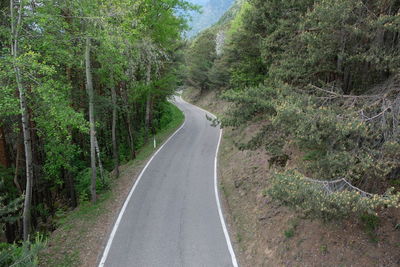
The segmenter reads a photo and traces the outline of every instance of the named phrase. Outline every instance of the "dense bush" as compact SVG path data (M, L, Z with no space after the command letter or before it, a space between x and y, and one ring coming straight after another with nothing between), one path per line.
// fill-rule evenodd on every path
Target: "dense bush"
M366 214L376 215L377 208L384 208L393 207L400 208L400 193L394 194L389 190L384 196L374 195L371 197L365 197L356 191L341 191L330 193L326 193L320 184L312 182L304 178L302 174L290 172L274 174L271 187L266 192L275 200L277 200L302 212L308 217L321 219L327 221L334 219L342 219L352 215L360 216Z
M19 244L0 243L0 266L26 267L33 267L38 266L39 262L38 261L38 253L45 247L46 243L42 235L37 234L35 238L34 242L29 241L23 242Z

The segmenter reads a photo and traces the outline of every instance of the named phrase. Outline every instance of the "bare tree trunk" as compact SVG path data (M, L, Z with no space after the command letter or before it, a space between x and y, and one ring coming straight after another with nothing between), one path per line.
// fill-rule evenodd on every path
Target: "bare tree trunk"
M145 138L147 142L149 136L150 130L150 122L151 104L151 96L150 87L149 90L147 94L146 103L145 125ZM151 66L148 62L147 68L146 81L147 86L151 85L150 84L151 78Z
M97 156L99 169L100 171L100 176L104 184L105 181L104 178L104 171L103 166L101 162L100 151L98 143L97 137L95 134L95 148Z
M25 88L23 88L21 74L19 66L17 65L18 53L18 48L19 28L21 27L21 23L23 6L23 1L20 1L19 5L18 16L17 21L15 21L14 12L14 0L10 0L11 33L11 51L14 61L14 68L16 79L19 95L21 113L21 117L23 132L25 152L26 166L26 185L24 205L23 216L23 239L28 241L30 230L31 215L30 213L31 209L32 193L33 167L32 169L32 151L31 136L29 126L29 119L28 110L25 92Z
M116 177L119 177L119 161L118 148L116 132L117 114L117 100L116 91L114 86L111 87L112 103L113 107L112 116L112 138L113 154L115 173Z
M89 100L89 111L90 133L90 144L91 164L91 168L92 172L91 177L91 184L90 188L91 194L91 201L94 202L96 201L96 162L95 139L95 131L94 108L94 102L93 104L94 93L92 79L91 69L90 52L91 42L89 37L86 37L85 56L86 81L86 89L88 94Z
M19 142L19 138L18 137L17 149L15 163L15 169L14 180L13 180L15 185L20 193L23 194L22 189L18 181L19 164L20 160L21 149L22 149Z

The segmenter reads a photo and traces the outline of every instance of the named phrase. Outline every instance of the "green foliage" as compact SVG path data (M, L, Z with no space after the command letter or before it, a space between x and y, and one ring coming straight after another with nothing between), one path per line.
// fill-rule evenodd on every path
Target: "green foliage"
M249 120L254 117L261 115L271 115L275 113L274 105L271 100L275 98L276 92L273 88L269 87L261 86L256 87L250 87L245 90L230 90L223 93L222 98L228 101L236 103L236 105L233 109L230 114L223 119L222 124L226 126L237 126Z
M101 162L105 169L105 179L97 178L97 188L101 192L107 189L109 181L108 174L115 166L111 128L116 125L116 143L120 153L119 158L126 162L135 157L135 150L141 148L147 139L148 129L145 129L146 113L150 114L151 119L148 127L157 132L172 123L175 112L166 103L180 82L179 77L182 64L183 31L187 29L188 11L197 8L185 0L140 0L134 3L128 0L92 1L47 1L36 1L34 5L28 1L13 1L13 6L0 4L0 126L5 135L5 146L0 148L1 157L6 159L7 165L19 162L15 181L24 181L24 150L20 149L22 144L20 99L16 93L17 85L16 73L20 73L21 87L26 97L29 129L32 137L33 170L34 178L32 193L34 201L31 212L34 222L47 221L58 207L68 205L75 208L77 197L84 201L90 196L89 191L90 178L88 169L90 148L88 114L88 95L85 89L86 80L85 65L85 41L89 38L92 45L90 55L94 92L94 111L96 134ZM18 217L17 206L21 204L20 195L12 181L14 173L5 179L6 186L1 188L0 211L2 218ZM17 58L11 55L11 9L16 17L22 12L17 29L19 34L14 36L18 44ZM112 116L114 107L117 111L116 121ZM147 112L146 99L151 99ZM112 98L111 91L115 92L116 99ZM17 232L8 236L18 236ZM16 148L22 151L16 153Z
M363 224L364 230L368 235L369 236L371 241L375 243L378 241L376 233L377 228L379 227L380 221L379 217L373 214L362 214L360 217L361 223Z
M323 244L322 246L321 244L320 251L324 254L328 253L328 246L326 244Z
M254 149L264 146L271 156L270 164L284 168L288 160L294 155L292 162L303 173L321 180L344 178L366 191L383 194L391 184L399 190L400 150L398 73L400 58L398 47L400 29L398 19L399 1L327 0L251 0L240 4L234 16L222 22L207 32L209 39L216 38L218 33L225 32L225 42L221 56L213 57L215 44L209 43L199 58L207 60L207 68L197 69L196 76L207 77L215 90L222 90L221 97L232 104L230 109L221 120L223 126L237 127L251 122L261 124L260 130L247 143L237 143L238 149ZM272 191L277 198L323 219L342 218L352 213L374 212L377 206L386 207L382 199L364 199L351 192L340 192L327 196L321 190L301 179L295 179L290 175L283 173L275 178ZM187 51L191 56L198 41L205 37L199 36ZM188 82L190 86L200 88L199 84ZM320 206L321 202L327 207L323 210Z
M289 228L284 231L284 236L288 239L292 238L295 234L296 230L298 226L298 219L291 219L288 223Z
M38 259L38 255L41 250L46 246L46 242L43 236L37 233L33 242L29 241L23 242L20 244L16 244L0 243L0 266L30 267L34 267L39 265Z
M303 213L311 218L317 218L326 221L343 219L353 215L361 216L365 214L376 215L377 208L392 207L400 208L400 193L394 194L389 190L384 196L374 195L370 198L361 196L358 192L352 191L342 191L334 192L329 194L324 191L321 185L313 183L307 180L299 173L288 172L284 173L276 173L272 179L272 184L267 193L275 200L279 201Z
M201 33L193 42L190 46L188 50L189 51L186 56L187 72L186 82L188 86L193 86L200 89L202 91L208 91L211 87L211 83L209 73L212 69L213 63L216 58L215 42L215 35L210 29Z
M0 232L4 231L4 225L7 223L13 223L20 219L24 199L23 196L18 196L18 195L12 181L13 177L11 171L0 166L0 226Z
M169 102L164 102L166 103L162 103L160 110L161 115L159 121L155 121L155 126L156 124L158 129L162 129L167 128L168 125L176 119L179 115L180 111L176 110Z
M92 174L91 168L87 168L78 173L76 177L76 190L79 197L79 202L84 202L90 200L91 194L90 190L91 178L91 172ZM108 170L103 173L104 177L102 178L101 179L100 171L101 170L97 169L97 177L99 177L96 181L96 191L100 194L106 190L109 189L110 185L110 178L111 180Z
M285 237L288 238L288 239L293 237L295 232L294 233L294 229L292 228L285 230L284 233Z

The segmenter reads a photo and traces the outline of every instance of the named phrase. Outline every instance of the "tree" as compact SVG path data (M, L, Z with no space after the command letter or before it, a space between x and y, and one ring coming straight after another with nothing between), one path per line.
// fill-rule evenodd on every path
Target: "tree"
M94 97L92 77L91 70L90 49L91 45L90 37L86 37L85 54L85 58L86 80L86 89L88 94L89 102L89 113L90 135L90 147L91 169L91 198L92 202L96 202L96 154L95 141L96 135L94 113Z
M20 68L18 64L19 56L19 35L22 25L22 14L25 7L24 5L24 1L20 1L18 8L17 15L15 15L15 5L14 0L10 0L11 33L11 53L13 57L13 61L16 81L18 89L21 113L21 118L25 151L26 171L26 183L23 218L23 239L28 241L30 230L30 224L32 193L33 174L32 159L32 152L31 133L30 133L28 108L26 96L26 90L23 86Z
M187 70L187 74L186 83L190 86L192 86L200 89L201 93L202 92L209 90L211 83L209 73L211 70L216 56L215 45L216 47L215 35L210 31L205 31L198 36L191 45L188 51L189 51L186 58L186 62L188 66Z
M0 164L4 165L7 173L12 172L11 181L17 186L3 188L13 196L2 201L4 205L24 194L23 234L19 233L19 227L6 227L7 236L13 241L21 236L27 240L30 228L35 230L41 222L47 222L56 212L58 203L73 208L80 202L93 199L105 190L109 172L115 169L118 176L118 165L134 157L136 149L141 147L149 132L158 130L159 122L169 111L165 107L168 98L174 91L177 63L173 55L181 44L181 33L186 27L185 11L193 7L189 3L179 0L139 0L134 5L128 0L94 1L60 1L56 0L20 1L11 1L7 3L0 2L0 88ZM103 179L96 178L98 168ZM19 187L26 187L21 193ZM141 47L145 42L149 47ZM25 146L20 146L22 138Z

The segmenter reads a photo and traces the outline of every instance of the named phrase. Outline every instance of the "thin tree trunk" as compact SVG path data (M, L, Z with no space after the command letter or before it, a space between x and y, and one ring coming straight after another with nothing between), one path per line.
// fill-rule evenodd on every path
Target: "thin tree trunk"
M114 165L115 173L116 177L119 177L119 163L118 146L116 133L117 113L117 100L116 91L114 86L111 87L112 103L113 107L112 116L112 139L113 153Z
M4 131L3 127L0 126L0 165L1 165L6 168L8 168L10 163L9 157L7 152L7 148Z
M134 135L132 122L130 109L131 108L127 107L127 113L126 117L128 129L129 138L130 152L131 156L130 154L131 159L135 159L136 157L136 153L134 141Z
M19 29L21 25L23 1L20 1L17 21L15 21L14 12L14 1L10 0L11 33L11 51L14 61L14 68L15 74L19 95L21 113L21 117L23 132L25 153L26 165L26 185L24 205L23 216L23 238L25 241L29 239L31 216L30 211L31 211L32 191L33 170L32 165L32 153L31 136L29 126L29 119L28 110L25 92L25 88L23 88L21 74L19 66L17 65L18 53L18 39Z
M18 140L17 147L16 157L15 164L15 169L14 180L13 180L15 185L20 193L23 194L22 189L18 181L19 164L20 160L21 148L19 141Z
M16 239L16 223L6 223L5 226L5 235L8 243L13 243Z
M100 176L102 180L103 184L105 182L104 177L104 171L103 166L101 161L99 145L98 142L96 134L95 136L95 148L97 156L99 169L100 171Z
M32 156L32 151L31 136L29 126L28 127L29 119L27 109L27 105L25 93L21 80L20 69L17 67L15 67L16 76L18 86L20 102L20 106L22 115L21 117L23 129L24 145L25 150L26 172L26 184L24 205L23 216L23 238L25 241L29 239L31 217L30 210L31 210L33 175ZM16 57L14 54L15 59L16 61Z
M66 178L68 190L69 192L70 202L70 206L74 208L77 207L77 202L76 193L74 185L74 180L70 173L66 170L64 168L64 177Z
M124 107L126 112L126 116L128 131L128 135L129 133L128 139L130 147L131 159L133 159L136 157L136 153L134 145L134 141L133 128L132 124L131 113L128 101L128 96L126 91L124 87L122 86L120 86L121 91L123 96L122 98L124 102Z
M92 173L91 176L91 184L90 188L91 194L91 201L94 202L96 201L96 166L95 135L95 131L94 108L94 102L93 104L94 93L92 79L91 69L90 52L91 42L89 37L86 37L85 56L86 81L86 89L88 94L89 100L89 111L90 133L90 144L91 166Z
M147 142L149 136L150 130L150 122L151 104L151 95L150 88L148 88L149 90L146 97L146 105L145 124L145 138ZM147 66L146 82L147 86L150 86L151 76L151 66L149 63Z

